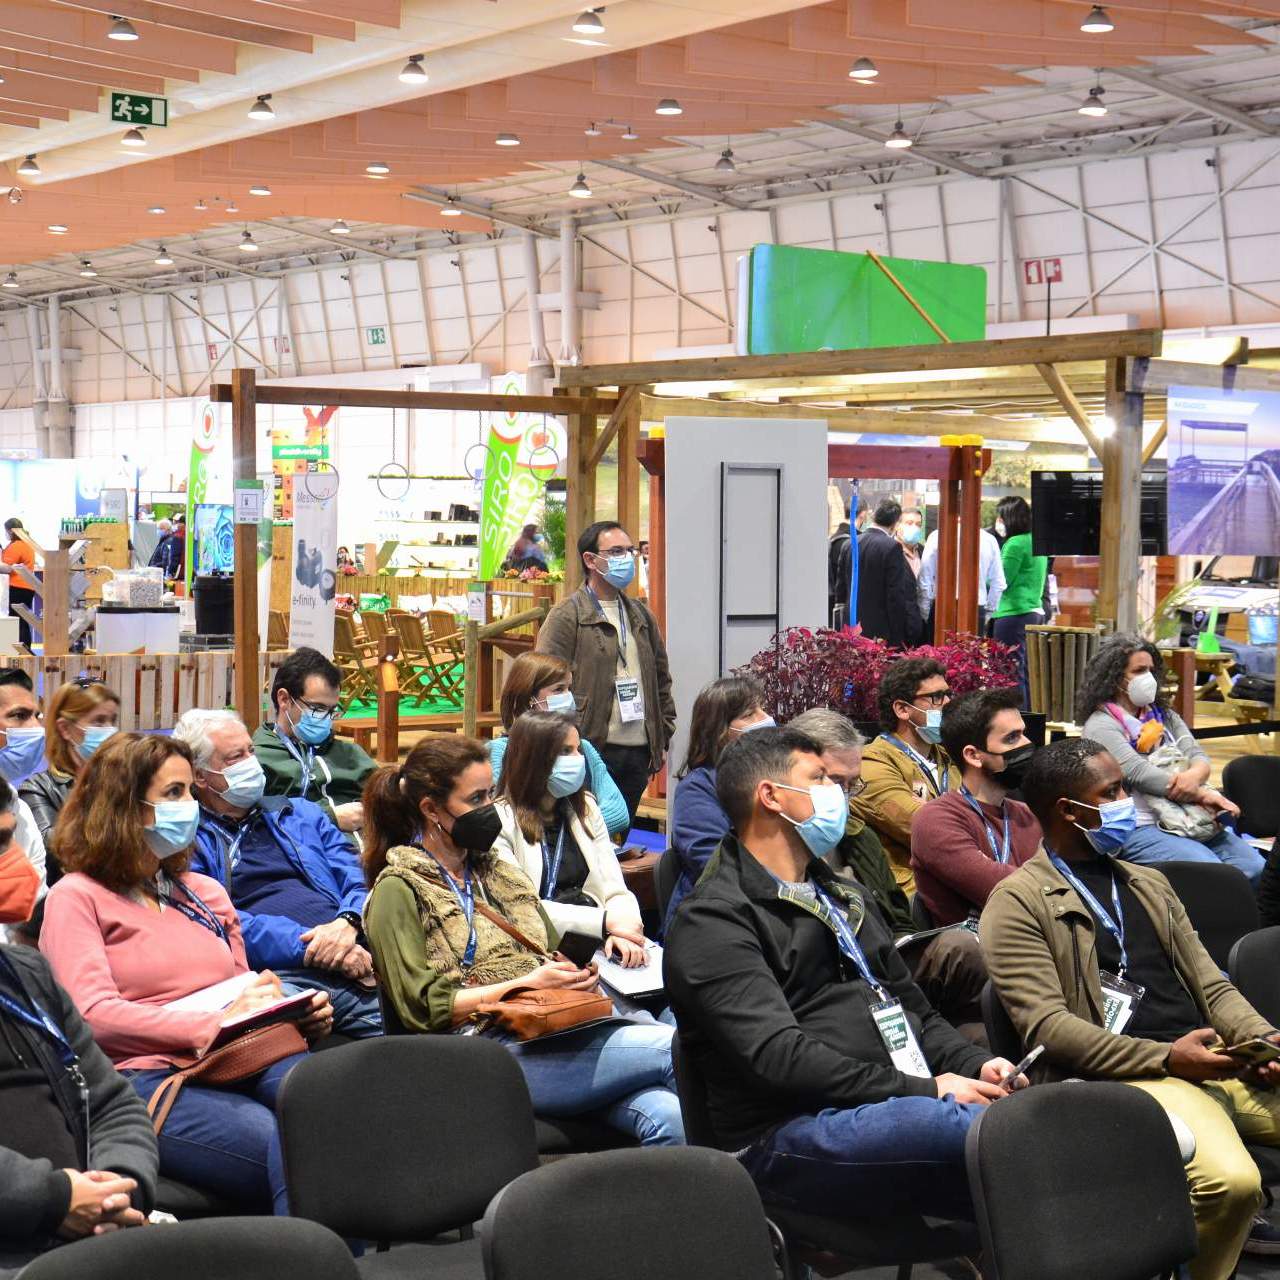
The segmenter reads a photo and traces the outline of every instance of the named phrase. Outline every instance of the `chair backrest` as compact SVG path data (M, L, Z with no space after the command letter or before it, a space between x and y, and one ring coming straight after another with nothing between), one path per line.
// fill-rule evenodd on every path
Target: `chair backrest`
M687 1143L692 1146L718 1148L708 1106L705 1081L678 1031L672 1042L672 1062Z
M1219 968L1226 970L1232 946L1245 935L1258 929L1260 920L1255 893L1247 877L1236 868L1220 863L1178 862L1161 862L1156 869L1166 876L1183 906L1203 945Z
M183 1280L292 1280L357 1280L359 1274L349 1248L335 1233L318 1224L297 1218L263 1216L213 1218L148 1229L121 1231L68 1244L42 1254L21 1271L26 1280L147 1280L151 1277L181 1276Z
M268 649L282 649L288 647L289 620L286 611L270 610L268 614Z
M723 1152L678 1147L585 1154L551 1164L517 1178L496 1197L485 1215L481 1234L486 1280L543 1280L552 1275L584 1280L615 1280L621 1272L630 1280L664 1280L685 1275L703 1280L773 1280L776 1272L768 1225L758 1192L740 1162Z
M434 609L427 612L426 620L431 636L435 640L451 639L458 636L459 628L457 617L452 611L440 609Z
M1273 755L1244 755L1231 760L1224 768L1222 778L1222 792L1241 808L1239 830L1255 836L1276 836L1280 831L1280 757Z
M402 651L408 656L418 658L425 657L427 650L427 643L421 619L409 613L400 613L391 620L401 641Z
M911 901L911 916L913 924L918 931L926 931L937 927L930 911L917 890Z
M372 1038L347 1046L342 1052L309 1056L289 1073L280 1090L277 1109L292 1214L318 1221L347 1238L393 1241L425 1240L480 1219L489 1201L504 1185L537 1164L533 1110L523 1073L511 1053L494 1041L474 1036L419 1035Z
M1020 1091L985 1108L970 1128L966 1142L966 1165L984 1251L985 1280L1123 1280L1164 1274L1195 1255L1197 1239L1179 1143L1163 1109L1153 1098L1131 1085L1099 1082L1043 1085Z
M657 910L660 919L665 920L668 906L678 880L680 871L679 858L674 848L667 848L654 866L654 885Z
M351 615L340 612L334 612L334 651L335 657L344 657L353 659L357 657L355 628Z
M369 610L361 614L361 619L365 630L369 638L380 645L388 633L388 623L382 613L376 610Z
M988 1041L993 1053L1014 1063L1018 1062L1024 1054L1022 1039L1000 999L992 982L988 980L982 990L980 1000L983 1019Z
M1280 1025L1280 926L1271 926L1248 934L1238 940L1232 948L1229 957L1228 970L1231 982L1251 1005L1273 1026Z

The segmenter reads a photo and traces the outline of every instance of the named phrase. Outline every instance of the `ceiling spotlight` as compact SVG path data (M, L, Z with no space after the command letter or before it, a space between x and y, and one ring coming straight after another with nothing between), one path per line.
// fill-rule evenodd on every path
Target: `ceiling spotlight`
M241 252L252 253L259 252L259 247L248 229L243 231L238 247Z
M257 183L249 188L249 194L254 196L263 197L267 197L272 194L271 189L263 183Z
M731 147L726 146L715 165L715 170L725 172L736 172L736 165Z
M7 200L12 205L20 205L23 200L23 193L20 187L15 185L10 187L7 193Z
M207 210L207 205L203 198L199 198L194 206L193 206L196 211L200 211L202 212Z
M520 139L515 133L504 132L498 134L495 139L496 146L513 147L520 145Z
M585 136L592 138L602 136L603 132L593 121L584 131Z
M48 232L55 234L65 234L70 230L67 224L54 223L56 224L48 224L47 228Z
M910 148L913 144L913 139L905 132L903 120L899 119L896 123L893 131L884 144L887 148L896 149L903 149Z
M139 39L138 33L130 21L125 18L112 15L111 24L107 34L108 38L119 41L135 41Z
M154 260L156 265L164 266L173 265L173 261L164 245L160 245L157 256Z
M668 116L674 116L683 114L683 110L678 101L673 98L664 98L660 100L655 109L656 114Z
M84 258L81 262L79 274L83 277L88 278L92 278L97 276L98 272L93 266L90 260Z
M1108 108L1103 100L1104 88L1099 84L1090 89L1086 99L1078 109L1079 114L1094 117L1102 117L1108 115Z
M259 95L248 111L248 117L255 120L271 120L276 116L270 102L272 95L268 93Z
M1081 25L1080 31L1091 34L1105 34L1114 30L1114 24L1103 6L1095 5Z
M40 170L35 154L28 154L19 164L16 171L19 176L30 177L39 176Z
M425 54L415 54L410 56L398 77L401 82L410 85L417 85L424 84L429 80L429 76L423 64Z
M227 205L224 212L228 214L233 214L238 212L238 206L233 199Z
M878 68L872 59L864 56L856 59L849 72L849 77L856 80L869 82L876 79L879 74Z
M350 234L350 226L343 220L339 218L329 229L329 234L343 236Z
M16 273L11 270L4 279L2 287L9 289L16 289L20 287Z
M599 15L603 11L603 7L583 11L573 24L572 29L579 34L593 36L604 34L605 26Z
M626 127L626 131L621 136L622 140L631 141L639 140L639 135L630 124Z
M591 197L592 193L591 189L587 182L584 171L579 170L574 183L569 190L569 194L574 197L583 199Z
M368 164L365 171L368 175L378 177L384 177L390 174L391 170L389 165L384 162L376 161Z
M166 213L165 207L156 205L149 208L147 212L152 215L162 215Z
M462 216L463 210L458 207L456 197L451 195L446 202L441 208L441 215L448 217L457 217Z
M147 140L143 132L141 127L135 126L127 131L121 139L121 145L133 148L140 148L147 145Z

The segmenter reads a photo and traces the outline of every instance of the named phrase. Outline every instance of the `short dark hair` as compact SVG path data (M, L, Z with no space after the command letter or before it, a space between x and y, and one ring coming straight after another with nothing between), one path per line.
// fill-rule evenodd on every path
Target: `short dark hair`
M579 558L588 553L598 553L599 538L606 532L617 529L626 531L624 526L619 522L610 520L596 521L587 527L580 536L577 544Z
M10 517L4 521L4 528L9 531L15 529L23 529L25 528L21 519L17 517Z
M924 680L937 676L947 677L946 668L935 659L922 657L901 659L889 666L881 679L878 689L878 704L881 726L886 731L893 731L897 725L897 717L892 709L895 701L913 702L918 687Z
M13 803L15 794L7 779L0 773L0 812L8 812Z
M876 525L885 528L891 528L897 524L900 519L902 512L901 504L893 499L884 499L879 502L874 511L873 520Z
M954 699L943 710L941 726L942 743L949 757L958 767L962 765L962 750L967 745L985 751L992 722L998 713L1005 710L1021 710L1021 692L1017 687L1000 689L977 689Z
M1062 739L1042 747L1035 753L1023 779L1021 789L1023 798L1044 828L1058 799L1065 797L1077 798L1087 785L1092 775L1092 761L1107 750L1103 745L1092 739L1080 737Z
M870 503L865 497L859 497L855 509L855 517L864 513L870 509Z
M34 693L34 686L31 678L22 668L10 668L0 669L0 687L5 687L11 685L16 685L30 693Z
M1001 498L997 505L997 515L1004 523L1007 537L1031 532L1031 508L1025 499L1016 495Z
M781 778L790 771L795 754L805 753L821 756L822 746L808 735L787 727L756 730L742 735L723 752L717 766L716 787L719 801L734 828L740 828L753 812L756 788L761 780Z
M302 698L308 677L318 674L331 688L340 689L342 676L339 668L323 654L314 648L304 646L297 649L282 662L274 678L271 690L271 699L273 706L277 706L277 693L283 688L294 700Z

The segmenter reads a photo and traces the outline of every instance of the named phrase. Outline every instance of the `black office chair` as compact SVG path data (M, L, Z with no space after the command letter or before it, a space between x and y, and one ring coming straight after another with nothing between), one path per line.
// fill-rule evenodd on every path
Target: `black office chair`
M811 1256L837 1255L846 1268L893 1265L898 1267L898 1280L909 1280L914 1263L972 1255L979 1245L974 1224L931 1218L910 1212L867 1219L822 1217L770 1202L764 1208L785 1239L790 1271L799 1269ZM678 1033L672 1043L673 1062L687 1143L693 1146L718 1147L708 1110L705 1083L691 1055L685 1049Z
M571 1277L575 1280L663 1280L691 1276L703 1280L774 1280L777 1269L769 1225L753 1182L737 1160L719 1151L679 1147L589 1155L547 1166L517 1178L493 1199L480 1231L486 1280L544 1280L548 1277Z
M1122 1280L1166 1274L1196 1254L1197 1240L1180 1147L1163 1109L1152 1098L1128 1084L1100 1083L1043 1085L1021 1091L981 1111L966 1139L966 1161L982 1242L984 1280Z
M1273 1026L1280 1026L1280 926L1273 926L1249 933L1235 943L1230 952L1228 970L1231 982L1257 1011ZM1256 1144L1246 1144L1260 1171L1264 1185L1269 1188L1280 1184L1280 1149Z
M157 1209L170 1214L180 1221L186 1221L233 1216L246 1213L245 1208L202 1188L197 1187L160 1175L157 1180L155 1203Z
M233 1217L117 1232L64 1245L38 1257L21 1271L24 1280L153 1280L158 1277L180 1277L189 1280L291 1280L358 1280L359 1274L348 1247L336 1234L320 1225L293 1217Z
M663 853L653 868L655 895L659 920L665 921L668 906L680 874L680 865L678 856L675 850L669 847Z
M475 1240L443 1246L429 1244L448 1231L468 1233L499 1189L537 1165L532 1106L521 1069L506 1048L482 1037L421 1036L368 1039L336 1053L309 1057L291 1071L280 1088L277 1112L292 1214L322 1223L346 1238L378 1241L379 1251L359 1261L362 1276L430 1275L475 1280L483 1268ZM411 1242L387 1251L392 1242Z
M992 982L988 980L983 988L980 999L983 1020L989 1044L994 1055L1005 1058L1016 1065L1024 1054L1023 1041L998 995Z
M1240 807L1239 831L1260 837L1273 837L1280 833L1280 758L1273 755L1244 755L1233 759L1224 767L1222 778L1222 793Z
M1165 875L1180 900L1203 945L1218 966L1224 971L1227 967L1232 946L1241 938L1259 928L1260 919L1254 890L1247 877L1236 868L1223 863L1163 862L1154 868Z

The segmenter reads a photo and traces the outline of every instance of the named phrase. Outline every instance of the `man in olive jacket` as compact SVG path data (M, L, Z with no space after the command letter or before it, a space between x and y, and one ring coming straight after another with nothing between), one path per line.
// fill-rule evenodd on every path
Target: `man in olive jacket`
M1191 1280L1227 1280L1247 1239L1260 1251L1274 1251L1273 1231L1263 1220L1250 1227L1262 1199L1259 1172L1242 1141L1280 1146L1280 1063L1249 1069L1220 1049L1277 1033L1224 977L1200 943L1177 896L1159 871L1113 858L1134 823L1118 762L1099 744L1088 739L1069 739L1044 747L1034 758L1021 789L1044 831L1044 849L994 889L980 920L980 934L993 984L1026 1046L1045 1045L1041 1078L1081 1077L1128 1082L1148 1093L1193 1130L1197 1148L1186 1170L1199 1234L1199 1254L1190 1266Z
M586 580L581 588L551 610L538 633L536 651L555 655L570 664L581 733L595 746L623 796L632 820L650 777L661 769L677 721L666 648L655 617L643 604L625 595L635 573L635 548L629 533L614 520L589 525L577 542Z

